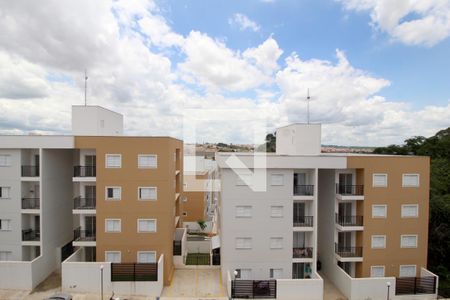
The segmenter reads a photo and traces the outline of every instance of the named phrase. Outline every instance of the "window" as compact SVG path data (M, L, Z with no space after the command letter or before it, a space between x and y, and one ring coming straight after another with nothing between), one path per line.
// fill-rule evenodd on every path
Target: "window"
M402 205L401 210L401 217L404 218L413 218L418 217L418 204L410 204L406 205Z
M11 220L7 219L0 219L0 230L3 231L7 231L11 230Z
M6 167L11 165L11 159L10 155L0 155L0 167Z
M105 232L121 232L121 220L119 219L105 219Z
M400 268L399 277L416 277L416 265L400 265Z
M372 205L372 218L386 218L387 214L387 205Z
M156 220L154 219L138 219L138 232L156 232Z
M283 238L281 237L274 237L270 238L270 248L273 249L282 249L283 247Z
M271 206L271 217L279 217L277 218L283 217L283 206Z
M252 239L250 238L236 238L236 249L251 249L252 247Z
M138 251L137 255L137 259L138 263L155 263L156 261L156 252L154 251Z
M236 273L235 278L238 279L248 280L251 279L251 269L236 269Z
M386 247L386 236L384 235L372 235L371 243L371 247L374 249L381 249Z
M384 277L385 275L385 266L371 266L371 272L370 277Z
M10 187L0 187L0 199L6 199L10 198Z
M253 178L252 174L237 174L237 178L236 183L237 186L248 186L252 185L252 178Z
M121 252L119 251L105 251L105 260L106 262L119 263L121 262Z
M272 174L271 177L271 185L276 186L282 186L283 184L284 179L284 175L282 174Z
M106 168L121 168L121 154L106 154Z
M11 261L12 259L12 252L10 251L0 251L0 261Z
M373 187L387 187L387 174L373 174Z
M401 235L401 248L417 248L417 242L418 236L416 235Z
M121 187L106 187L106 200L121 200Z
M246 217L248 218L252 216L252 206L236 206L236 217Z
M157 188L155 187L139 187L138 190L138 199L141 200L156 200L157 198Z
M419 174L403 174L402 179L402 186L405 187L418 187L419 185Z
M139 155L138 156L138 168L157 168L157 155L141 154Z
M279 268L271 268L270 271L270 279L281 279L283 275L283 269Z

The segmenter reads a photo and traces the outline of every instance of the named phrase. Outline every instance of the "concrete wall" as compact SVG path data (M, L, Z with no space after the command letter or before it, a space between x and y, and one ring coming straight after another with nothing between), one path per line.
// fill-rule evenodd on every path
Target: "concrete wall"
M6 150L0 150L0 154L5 154L10 155L11 165L8 167L0 167L0 187L10 187L10 195L9 199L0 199L0 219L11 219L11 231L0 231L0 251L9 251L13 253L11 259L14 261L21 261L22 259L21 233L22 227L21 204L21 183L20 179L21 175L21 151L16 149Z
M280 128L278 128L276 132L276 153L280 155L317 155L321 153L321 124L293 124Z
M233 273L235 269L247 268L252 269L252 278L257 279L269 279L269 268L283 268L283 278L290 279L292 275L292 242L293 236L292 232L293 186L293 171L284 169L266 170L267 192L255 192L247 186L236 186L238 175L231 169L221 169L221 205L220 209L221 217L221 252L222 278L226 279L226 271ZM252 205L252 218L236 217L236 205ZM236 237L252 237L252 249L236 249ZM272 173L284 174L284 186L270 186L270 177ZM280 205L284 207L282 218L274 218L270 216L271 205ZM270 237L283 237L283 249L270 249Z
M163 288L164 275L163 266L164 257L162 254L158 261L158 281L154 282L111 282L111 264L108 262L80 262L83 256L84 249L80 248L62 264L62 290L69 293L73 292L90 293L94 293L99 294L101 287L101 266L103 266L103 286L104 296L110 296L113 292L117 295L122 295L129 296L136 295L158 297L160 296ZM86 274L91 274L91 276L86 276Z
M35 286L33 282L32 275L32 262L11 261L9 262L0 262L0 289L12 289L31 290ZM39 257L35 260L40 259Z
M74 135L85 136L115 136L123 134L123 117L122 115L99 106L72 106L72 131Z
M288 300L323 300L323 280L318 274L314 273L312 279L277 279L277 299Z

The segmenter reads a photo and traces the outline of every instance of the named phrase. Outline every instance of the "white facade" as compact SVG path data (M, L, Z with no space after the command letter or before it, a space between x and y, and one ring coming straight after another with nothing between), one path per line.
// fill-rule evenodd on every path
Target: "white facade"
M276 154L281 155L319 155L321 152L321 124L291 124L277 129L276 134Z
M122 115L99 106L72 106L72 129L73 135L84 136L118 136L123 135L123 117Z

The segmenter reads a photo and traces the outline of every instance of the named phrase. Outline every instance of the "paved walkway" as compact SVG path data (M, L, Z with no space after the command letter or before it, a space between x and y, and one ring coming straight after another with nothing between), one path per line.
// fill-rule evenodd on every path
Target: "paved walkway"
M161 300L190 299L228 299L226 295L226 289L222 284L220 269L176 269L170 286L164 287Z
M319 273L319 274L322 278L324 283L324 300L347 300L347 299L337 288L323 273Z

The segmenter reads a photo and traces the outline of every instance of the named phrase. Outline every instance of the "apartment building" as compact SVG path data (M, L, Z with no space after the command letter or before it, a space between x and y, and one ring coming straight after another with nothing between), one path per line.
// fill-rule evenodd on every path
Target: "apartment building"
M321 299L324 286L316 283L322 280L319 271L335 284L348 299L386 299L386 289L388 285L391 297L406 291L402 290L401 277L433 278L434 285L426 293L435 294L436 276L427 271L429 157L344 154L321 154L321 126L317 124L295 124L277 129L277 144L276 153L217 153L217 159L221 181L221 190L219 202L221 241L222 276L232 281L231 293L236 297L243 291L246 280L268 280L268 284L275 284L276 297L266 288L267 296L288 299L293 295L286 290L297 285L296 299Z
M0 288L32 289L54 271L61 269L61 262L74 251L80 253L79 262L111 262L120 263L158 262L164 256L164 283L169 283L173 270L172 248L176 227L182 224L183 145L182 141L168 137L139 137L123 136L123 116L98 106L74 106L72 112L73 136L0 136Z

